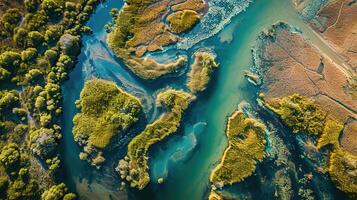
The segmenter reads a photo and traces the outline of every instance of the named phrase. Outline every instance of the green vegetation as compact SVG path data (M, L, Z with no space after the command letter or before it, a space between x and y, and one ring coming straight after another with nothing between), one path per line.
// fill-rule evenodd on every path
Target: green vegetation
M148 151L151 146L158 142L175 133L179 127L182 116L184 111L195 97L188 93L171 89L167 89L157 94L157 104L165 108L168 111L161 115L159 119L146 126L145 130L135 137L128 145L128 153L125 159L120 161L117 169L121 175L122 178L130 182L130 187L137 187L138 189L142 189L149 183L150 179L148 172Z
M337 146L338 147L335 147L330 156L330 158L329 173L331 178L338 188L343 191L350 195L353 199L357 198L357 183L356 181L357 177L356 173L357 169L357 156L355 156L349 153L341 148Z
M196 11L190 10L185 10L181 11L175 12L170 15L167 17L167 21L169 22L171 30L175 33L181 33L186 32L189 30L196 24L200 21L200 17L198 13Z
M80 95L80 99L75 103L80 111L73 119L74 125L73 130L74 138L80 145L84 146L84 151L81 155L81 158L91 161L93 165L98 166L104 161L101 153L120 132L124 132L138 120L138 115L141 110L141 105L139 100L135 97L125 92L116 86L115 83L99 79L93 79L86 82L84 87Z
M318 141L317 145L318 149L320 149L325 146L329 144L330 144L333 146L339 146L339 137L343 129L343 125L334 120L330 119L327 119L325 123L325 126L322 133L319 138Z
M211 73L212 75L213 70L219 66L215 61L215 57L212 53L203 51L198 51L194 53L195 59L192 65L191 64L191 69L188 75L188 82L187 84L191 92L196 93L196 92L200 92L205 90L211 78Z
M230 185L242 181L249 176L255 171L257 162L263 160L266 141L265 136L265 126L260 122L253 118L249 118L241 111L236 111L228 120L226 133L228 138L228 147L225 151L220 164L211 172L210 181L215 185Z
M28 199L35 200L41 198L41 193L60 179L57 175L57 170L60 166L60 158L58 150L58 145L62 135L59 125L62 111L61 103L62 99L61 90L61 85L68 77L69 70L73 67L80 49L80 36L88 31L84 24L100 0L81 1L77 0L26 0L22 1L2 0L0 16L0 87L0 163L0 194L1 199Z
M357 162L357 157L342 149L339 143L339 137L343 129L343 125L331 117L321 107L317 105L311 100L298 94L295 94L290 96L274 99L264 103L265 106L278 114L282 121L292 128L295 133L301 132L316 135L319 137L317 144L318 150L329 145L332 147L332 153L330 153L329 172L331 178L338 188L354 198L357 198L357 184L356 180Z
M178 32L188 31L194 24L198 23L200 18L197 12L193 11L196 7L200 7L204 2L199 2L187 5L187 10L175 12L165 19L170 11L171 6L182 4L186 2L170 2L161 0L157 1L150 0L144 1L126 0L126 3L120 12L114 10L111 12L114 22L114 26L111 24L106 25L107 31L111 31L108 36L107 41L110 48L114 51L116 55L122 59L129 69L142 78L147 79L155 79L159 77L172 72L183 66L187 61L186 57L180 56L175 60L165 63L159 63L153 59L146 57L142 58L146 52L161 51L163 47L178 42L179 36L171 32ZM171 29L165 22L166 19L171 25Z
M68 190L64 183L60 183L60 184L52 186L52 187L45 191L44 192L41 197L41 200L72 200L76 199L76 195L72 193L68 193Z
M287 125L292 129L293 133L297 133L302 132L318 135L322 133L324 128L324 122L326 118L327 114L326 112L322 110L319 106L309 99L298 94L293 94L293 95L281 98L282 99L276 99L270 100L264 104L267 108L271 110L279 116L284 122Z

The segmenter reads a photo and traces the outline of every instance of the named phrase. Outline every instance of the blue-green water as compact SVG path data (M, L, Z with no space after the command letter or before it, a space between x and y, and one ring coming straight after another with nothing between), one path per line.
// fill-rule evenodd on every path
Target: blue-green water
M186 51L179 50L182 54L192 55L192 52L200 48L209 48L215 51L220 67L215 73L208 90L199 96L185 114L181 129L177 134L154 146L150 152L150 174L152 181L144 191L128 190L129 199L167 199L171 200L190 199L194 200L207 198L210 188L208 178L211 170L219 160L226 145L225 131L226 117L233 112L241 101L245 100L255 105L256 94L258 89L251 85L245 80L242 72L252 66L251 48L260 32L278 21L285 21L301 29L305 37L312 41L321 51L333 58L338 63L339 59L299 17L292 8L288 0L258 0L251 4L247 10L232 19L230 24L223 29L220 33L195 45ZM124 2L116 0L107 0L104 4L99 6L87 25L92 28L94 34L83 38L83 46L77 66L70 74L70 80L63 85L64 103L64 115L63 122L64 138L62 144L67 183L71 189L76 191L82 199L127 199L127 194L118 190L120 181L114 170L117 160L126 152L126 145L132 135L138 132L142 127L135 127L131 134L121 140L120 145L110 152L109 159L106 166L99 171L91 167L84 161L80 161L78 156L79 148L73 140L72 131L72 119L77 111L74 105L75 100L79 98L79 94L86 79L93 77L99 77L114 81L120 86L140 98L144 104L147 121L153 121L159 114L155 107L154 101L155 93L158 89L169 86L183 89L186 78L187 67L175 75L152 82L143 81L138 78L126 68L120 60L115 57L105 43L106 33L103 26L111 20L109 13L110 9L115 7L120 8ZM260 164L256 174L244 183L235 185L227 190L236 197L273 199L274 195L274 168L271 161L267 160ZM299 152L299 144L293 137L287 137L283 126L277 124L277 133L287 140L285 146L293 154ZM310 168L306 165L304 159L293 158L291 169L293 176L309 172ZM327 182L313 189L330 188L330 182L317 175L317 180ZM174 47L161 55L161 59L171 56L177 50ZM161 185L157 185L155 180L162 177L165 182ZM261 116L270 122L277 123L266 114ZM305 167L300 172L292 171L301 166ZM326 192L327 197L333 196L332 192ZM160 58L160 53L153 55Z

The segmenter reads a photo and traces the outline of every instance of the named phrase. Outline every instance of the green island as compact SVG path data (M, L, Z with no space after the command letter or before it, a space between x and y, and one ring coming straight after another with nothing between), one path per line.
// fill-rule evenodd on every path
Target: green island
M108 35L107 42L110 48L114 51L117 56L123 60L130 70L140 77L146 79L154 79L172 72L187 64L187 56L180 56L175 60L164 63L159 63L154 59L147 57L143 57L146 52L160 51L165 46L176 43L181 38L176 33L186 32L192 28L200 19L199 13L205 3L204 1L167 1L163 0L155 1L152 0L146 1L127 0L121 11L116 10L112 10L112 14L114 22L114 26ZM170 8L175 11L166 18L170 11ZM180 11L180 6L186 9Z
M84 25L100 1L96 0L83 1L79 0L27 0L23 1L1 0L0 17L0 145L0 198L13 200L18 199L29 199L34 200L38 199L51 200L64 199L68 200L77 198L75 194L69 192L67 188L63 183L63 177L60 177L61 160L59 145L62 135L61 125L62 101L61 85L68 77L69 71L73 68L80 50L81 42L81 35L91 33L90 28Z
M190 72L188 74L188 80L187 85L191 92L195 93L204 91L206 89L209 82L211 78L214 68L217 68L219 66L216 62L213 53L205 51L198 51L194 53L194 62L192 63Z
M342 148L339 143L339 138L340 134L343 134L343 124L333 118L321 107L308 98L294 93L293 95L280 98L270 99L263 102L266 107L278 115L286 125L292 129L294 133L305 133L318 136L317 147L320 149L327 146L332 147L331 153L329 155L329 162L328 171L332 181L336 184L337 188L354 198L357 198L357 184L356 180L357 162L357 157Z
M86 82L83 89L80 94L80 99L75 103L80 112L75 115L73 119L74 126L73 129L74 140L83 147L83 152L79 153L82 160L88 160L93 165L99 167L105 160L104 156L102 155L104 150L110 145L112 140L121 133L123 133L129 129L134 123L138 121L138 116L142 108L140 101L135 97L125 92L121 89L117 87L115 83L99 79L91 79Z
M154 122L146 126L145 130L131 140L128 146L128 152L126 157L122 160L120 160L117 168L122 178L129 182L131 187L135 187L139 189L142 189L149 183L150 179L148 172L148 151L151 146L158 142L175 133L179 128L183 113L188 107L191 101L195 100L195 96L180 90L167 89L160 92L157 96L157 105L166 109L167 111L163 114Z
M248 117L240 110L236 110L228 119L226 133L228 140L228 146L225 151L220 162L212 171L210 176L210 180L213 185L212 188L214 191L217 187L221 188L225 186L240 182L254 173L258 161L262 161L264 157L264 153L266 141L265 136L265 125L256 119Z

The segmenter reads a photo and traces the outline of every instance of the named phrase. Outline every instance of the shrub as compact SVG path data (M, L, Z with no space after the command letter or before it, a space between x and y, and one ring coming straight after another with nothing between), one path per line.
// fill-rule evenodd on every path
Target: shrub
M35 48L29 48L21 52L21 57L22 61L27 62L34 61L37 57L37 49Z
M49 26L45 33L45 36L44 37L47 42L47 43L52 44L58 41L61 35L62 31L62 27L57 25L52 25L54 26Z
M46 14L52 18L56 18L62 15L63 11L63 6L64 8L63 2L65 1L57 0L43 0L41 5L42 9L46 12Z
M20 164L20 156L21 158L20 150L17 144L14 143L10 143L8 144L2 148L0 156L0 162L4 165L6 170L9 171L16 171Z
M17 46L22 48L27 46L27 41L28 31L26 29L19 27L21 28L17 28L13 37L13 39L14 41Z
M29 12L35 12L40 4L40 1L38 0L25 0L24 2L26 10Z
M20 10L16 8L13 8L9 9L3 14L1 22L3 25L3 26L8 33L12 34L14 29L18 24L21 20L22 18Z
M43 45L45 40L44 41L44 37L40 32L36 31L32 31L28 33L28 46L35 47L39 48L38 47Z
M0 67L2 67L12 72L14 72L20 66L21 60L21 55L19 53L11 51L4 51L0 56Z
M62 200L65 195L66 195L68 190L65 184L64 183L60 183L60 184L52 186L51 188L43 192L42 196L41 194L41 199L44 200Z

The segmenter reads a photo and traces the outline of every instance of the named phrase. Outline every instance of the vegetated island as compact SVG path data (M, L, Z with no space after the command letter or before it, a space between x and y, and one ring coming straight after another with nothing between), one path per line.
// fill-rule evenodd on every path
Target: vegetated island
M346 73L345 69L320 52L303 38L300 32L284 23L278 23L268 30L262 33L258 38L256 46L253 50L254 64L252 71L259 75L260 79L262 80L261 89L262 94L260 96L263 100L263 105L278 115L286 125L290 127L293 133L306 133L314 135L318 137L317 147L322 149L325 145L332 147L329 166L329 173L332 180L340 190L354 197L356 196L356 176L357 166L355 142L353 135L357 134L356 125L356 117L357 103L354 99L351 84L351 78L350 73Z
M215 58L215 54L214 56L212 52L201 50L200 51L196 51L194 54L194 61L191 65L191 69L189 73L188 74L188 80L187 85L191 92L194 93L201 92L205 90L211 78L211 76L215 67L216 69L219 65L216 63Z
M357 175L356 177L357 169L357 157L342 148L339 143L339 137L343 130L343 124L337 121L327 112L308 98L294 93L293 95L280 98L271 99L264 102L263 104L269 109L278 115L286 125L290 127L294 133L305 133L319 136L317 144L317 148L320 149L326 146L332 146L332 151L329 156L329 164L328 171L332 180L338 188L354 198L357 197Z
M320 105L338 121L345 126L343 133L340 138L342 147L357 156L357 140L351 139L356 137L357 102L354 95L357 91L353 86L353 78L338 61L331 60L327 55L317 49L311 44L294 28L284 23L278 23L271 28L260 35L253 50L254 64L252 71L259 75L262 82L261 88L261 92L265 94L266 99L284 97L296 93L310 98ZM341 63L349 68L348 63Z
M221 199L220 196L216 190L221 189L225 186L240 182L254 173L258 161L262 161L264 156L266 140L265 137L265 125L256 119L248 117L243 112L242 110L237 110L228 118L226 134L228 139L228 146L225 151L219 164L212 170L210 177L210 182L213 184L211 193L208 199Z
M128 152L124 159L119 161L117 169L122 179L130 182L130 186L142 189L149 183L150 179L148 172L148 151L151 146L158 142L175 133L179 127L182 117L184 111L195 98L193 95L179 90L167 89L160 92L157 96L157 105L164 107L167 111L158 119L152 123L146 126L145 130L135 137L128 145Z
M146 52L161 51L163 46L165 46L176 43L180 37L176 34L186 32L192 28L200 20L200 16L208 5L205 1L197 0L186 0L168 1L164 0L154 1L142 1L126 0L126 3L120 12L114 10L113 13L115 24L112 31L108 35L107 42L110 48L114 51L117 56L123 60L130 70L140 77L146 79L155 79L161 76L172 72L183 66L187 63L187 56L179 56L176 60L165 63L159 63L152 58L143 56Z
M24 1L2 0L0 4L0 133L0 199L29 199L34 200L75 199L76 195L70 192L62 182L65 180L61 176L61 160L59 145L62 135L61 125L62 103L61 85L68 77L69 71L73 68L80 49L81 35L92 31L85 24L100 1L96 0L81 1L77 0L28 0Z
M80 94L80 99L76 101L76 105L80 112L75 115L73 119L74 124L73 129L74 140L80 145L83 146L83 152L80 153L80 159L89 161L94 166L99 167L105 160L103 153L105 150L117 136L124 133L134 124L138 121L138 116L142 107L140 101L135 97L123 91L112 82L100 79L91 79L86 82L83 89Z

